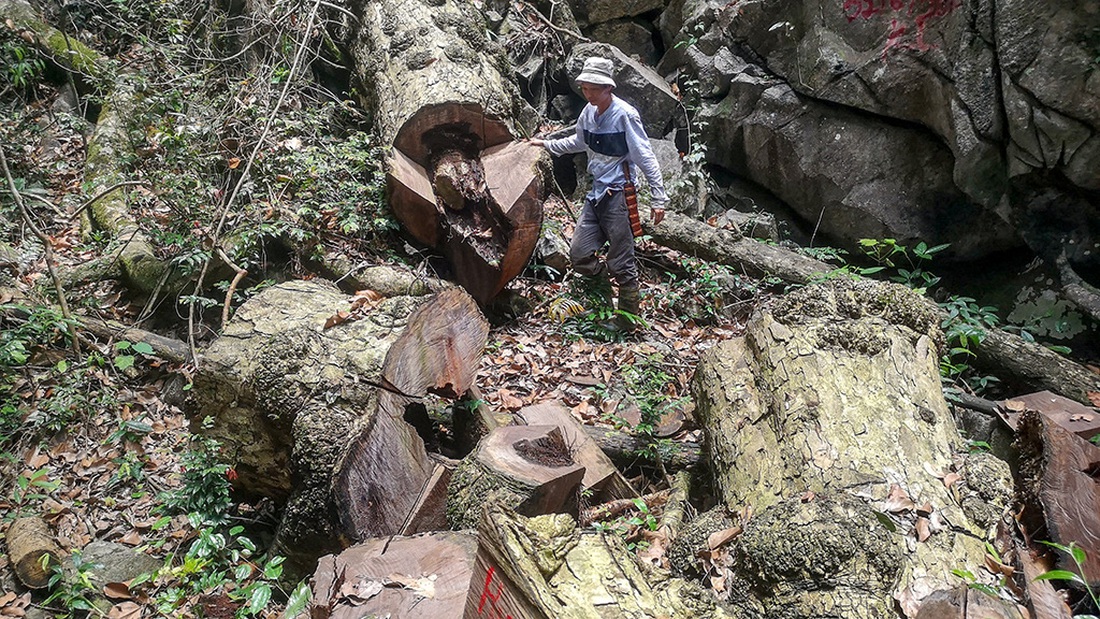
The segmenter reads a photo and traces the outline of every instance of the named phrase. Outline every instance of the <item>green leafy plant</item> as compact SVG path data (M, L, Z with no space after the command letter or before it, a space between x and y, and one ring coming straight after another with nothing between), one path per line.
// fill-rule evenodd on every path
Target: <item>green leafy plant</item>
M1100 609L1100 592L1095 591L1086 579L1080 575L1084 570L1084 565L1088 558L1086 552L1073 541L1068 545L1047 541L1040 542L1068 555L1073 561L1077 568L1077 572L1066 570L1050 570L1038 576L1035 580L1057 580L1069 582L1083 589L1086 597L1093 609ZM1074 619L1100 619L1094 614L1076 614Z
M232 503L230 492L232 470L230 466L221 461L220 444L216 439L195 435L191 435L191 447L181 457L183 482L179 488L162 495L163 504L169 510L176 513L194 514L201 523L212 524L225 522L228 517L228 509Z
M302 611L310 598L309 586L303 581L289 594L282 590L278 580L282 577L285 558L277 555L259 558L257 545L244 534L244 526L234 526L227 531L204 525L202 520L194 513L190 518L192 526L197 527L196 537L178 564L170 559L164 568L153 574L148 574L131 582L131 587L136 588L150 582L156 587L152 602L158 613L166 617L178 617L185 602L196 595L223 592L237 605L234 617L243 618L259 616L271 603L275 592L288 602L283 616L293 617Z
M634 398L640 410L640 419L632 431L645 442L638 455L651 461L662 462L666 459L672 446L671 441L656 438L655 433L663 417L670 411L683 404L687 398L674 398L667 395L669 385L675 383L675 378L664 370L662 354L652 354L631 365L623 366L623 374L627 388Z
M937 254L948 248L948 243L931 247L922 241L917 244L910 253L908 247L898 244L895 239L887 238L885 239L860 239L860 248L864 255L871 259L877 266L861 269L860 275L869 275L889 268L895 270L889 280L903 284L923 294L930 288L939 283L940 278L924 269L924 265Z
M28 473L22 473L15 479L15 485L9 498L11 508L3 518L8 521L37 511L37 504L44 500L60 488L60 481L50 481L49 476L49 470L45 468Z
M11 304L0 305L0 311L15 313L26 313L27 317L13 327L0 330L0 366L17 367L27 362L34 347L52 345L67 337L70 325L60 312L48 307L38 307L32 308Z
M83 617L96 610L92 601L95 595L97 588L92 578L94 570L103 566L86 561L79 550L74 550L71 555L71 569L66 569L58 563L52 566L53 573L47 584L52 593L43 602L43 606L49 606L57 601L65 613L64 617L69 618Z
M26 47L23 42L13 37L0 43L0 60L3 64L3 77L17 90L26 90L37 81L45 69L45 63L36 50Z
M591 523L592 528L599 532L620 536L626 541L628 550L640 550L648 546L648 542L644 541L638 533L640 530L655 531L659 528L659 522L644 500L640 498L633 498L634 513L629 515L621 515L607 522L597 520Z

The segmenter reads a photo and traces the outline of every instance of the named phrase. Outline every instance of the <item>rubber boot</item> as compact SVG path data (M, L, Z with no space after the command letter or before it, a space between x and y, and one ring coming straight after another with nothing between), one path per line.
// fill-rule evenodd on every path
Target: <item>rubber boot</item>
M618 305L618 310L636 316L637 320L641 320L640 297L639 288L636 286L622 286L619 288ZM624 331L632 331L638 328L638 324L621 315L617 315L616 318L620 329Z

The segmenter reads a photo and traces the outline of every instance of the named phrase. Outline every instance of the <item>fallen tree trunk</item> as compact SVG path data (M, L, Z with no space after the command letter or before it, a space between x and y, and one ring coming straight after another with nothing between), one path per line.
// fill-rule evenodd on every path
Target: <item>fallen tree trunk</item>
M69 36L50 25L31 4L22 0L0 0L0 11L16 34L22 34L53 62L73 75L77 83L86 84L89 80L103 77L107 64L107 59L78 40Z
M52 567L60 565L61 549L52 535L46 522L38 517L24 517L15 519L9 526L5 538L12 567L15 574L23 584L32 589L45 589L52 574Z
M584 489L591 492L590 503L599 503L607 500L637 497L637 492L623 476L596 442L585 431L584 426L579 423L561 402L551 401L524 408L517 412L516 419L528 425L553 425L559 429L572 457L585 469L582 484Z
M471 298L457 287L429 297L399 297L381 300L374 308L351 308L348 298L333 286L317 281L294 281L269 288L244 304L204 355L205 363L195 378L196 420L209 415L215 421L208 433L219 439L239 474L235 488L244 495L269 497L286 506L275 540L276 551L288 557L288 569L297 573L312 571L316 557L369 537L396 533L403 527L436 466L426 453L423 439L404 417L428 393L453 398L465 392L472 383L489 328Z
M538 162L546 159L541 150L514 141L514 136L532 133L516 125L533 123L534 117L509 78L506 54L486 37L480 10L467 0L388 0L365 5L353 52L360 77L366 85L364 107L373 111L377 132L391 149L386 166L390 205L399 220L417 241L439 249L451 262L456 280L483 306L523 269L537 244L545 194Z
M953 466L953 447L963 443L942 395L938 370L939 314L933 303L900 285L844 278L816 284L786 295L772 308L751 318L745 338L723 342L706 353L692 382L697 414L705 430L716 479L729 509L750 508L754 513L736 547L739 564L770 615L828 616L835 600L845 600L846 617L888 616L897 602L910 616L925 596L958 583L951 571L961 565L981 565L983 529L973 523L940 478ZM806 549L790 556L775 545L777 540ZM829 567L806 564L816 556L831 556ZM875 512L892 521L890 527L880 524Z
M981 366L989 369L1002 379L1029 389L1052 391L1087 405L1092 405L1087 393L1100 391L1100 376L1066 357L1043 346L998 329L989 329L975 348Z
M715 227L699 220L669 211L660 224L653 226L649 217L643 213L642 222L645 230L657 244L709 261L733 267L755 277L778 277L788 283L804 284L823 277L835 268L830 265L776 245L771 245L743 237L739 232Z
M630 434L604 427L585 425L584 430L620 469L627 469L642 463L658 465L645 454L652 451L647 441ZM682 470L706 463L703 453L703 446L693 441L674 441L661 444L662 465L670 472Z
M1100 464L1100 448L1036 411L1026 411L1019 418L1015 445L1020 453L1019 468L1021 480L1018 490L1024 509L1020 519L1034 539L1046 539L1067 546L1071 543L1084 550L1088 558L1081 572L1070 558L1059 554L1057 567L1077 573L1094 587L1100 587L1100 542L1100 491L1096 478Z

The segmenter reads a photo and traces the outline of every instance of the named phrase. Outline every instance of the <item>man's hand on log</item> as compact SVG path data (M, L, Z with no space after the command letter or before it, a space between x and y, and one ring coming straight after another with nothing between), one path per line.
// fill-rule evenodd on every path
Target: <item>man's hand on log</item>
M665 211L663 206L659 207L651 207L651 219L654 226L658 224L663 220L665 215Z
M532 139L526 140L528 144L535 146L542 147L545 145L545 141L541 139L535 138L530 138Z

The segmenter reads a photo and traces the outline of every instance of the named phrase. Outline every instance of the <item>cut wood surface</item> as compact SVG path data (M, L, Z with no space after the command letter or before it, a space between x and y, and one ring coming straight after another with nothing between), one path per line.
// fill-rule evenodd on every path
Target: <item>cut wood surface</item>
M1100 489L1096 479L1097 469L1100 464L1100 448L1035 411L1028 411L1020 416L1016 444L1020 454L1019 469L1021 480L1018 486L1024 508L1022 520L1034 539L1045 539L1065 545L1073 543L1085 551L1088 558L1080 575L1094 587L1100 587L1100 509ZM1059 554L1058 568L1078 572L1071 558Z
M467 529L476 527L483 506L489 502L496 502L529 516L551 513L577 513L579 492L585 469L573 460L561 432L557 426L506 426L495 429L481 441L476 451L463 460L452 477L448 491L447 519L452 529Z
M452 264L455 279L483 306L523 269L536 246L542 216L543 182L537 163L546 157L542 150L513 140L528 134L534 115L519 96L510 71L500 71L504 52L486 37L478 8L467 0L445 0L430 3L419 0L388 0L367 6L352 50L361 79L385 96L375 96L364 103L374 114L377 132L391 149L387 164L389 203L398 219L416 240L439 249Z
M321 558L310 585L313 592L311 619L360 619L364 617L390 617L394 619L461 619L471 580L477 543L474 535L458 532L438 532L419 536L370 539L351 547L336 555L328 555Z
M585 468L583 487L594 492L590 502L597 503L607 500L636 497L637 493L595 441L585 433L584 427L572 415L565 405L557 401L542 403L524 408L516 413L516 418L529 425L554 425L561 431L566 444L576 462Z
M33 589L45 588L53 573L51 567L60 564L61 550L45 521L38 517L22 517L14 520L9 526L5 539L11 564L17 577L27 587ZM47 557L45 567L42 560Z
M418 433L404 418L407 406L429 393L454 397L470 388L489 329L470 295L456 287L428 297L396 297L350 312L352 300L330 284L314 280L288 282L267 289L242 306L221 335L205 352L205 363L195 379L196 417L211 415L215 424L208 432L221 440L239 475L234 488L243 495L264 495L286 505L274 542L280 553L288 556L288 570L310 571L316 557L369 537L396 533L403 528L435 468Z

